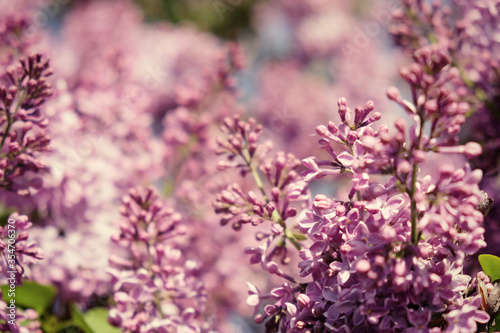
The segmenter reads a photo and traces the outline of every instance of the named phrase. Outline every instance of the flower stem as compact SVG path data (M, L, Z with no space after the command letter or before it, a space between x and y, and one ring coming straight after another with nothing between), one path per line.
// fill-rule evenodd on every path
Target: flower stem
M266 203L269 203L270 201L264 189L263 183L261 179L257 169L252 165L251 160L250 153L249 155L248 149L242 149L242 156L247 166L251 172L255 182L260 191L263 196ZM283 219L277 209L275 209L272 214L272 217L275 222L280 224L286 230L286 225Z
M3 149L3 147L7 136L10 130L12 123L9 111L7 110L6 109L7 121L7 125L0 144L0 153Z
M417 245L420 237L418 233L417 223L418 221L418 217L417 204L415 198L416 186L418 171L418 164L414 159L413 162L412 171L411 186L409 192L411 203L411 241L413 245ZM416 150L420 148L424 125L425 120L424 119L423 112L420 112L419 116L420 120L420 125L418 139L416 147L413 148Z
M7 124L5 132L2 137L2 139L0 143L0 153L3 149L3 147L7 136L8 136L11 126L12 125L14 121L13 122L12 116L16 116L18 111L22 104L22 102L27 98L26 93L22 93L24 92L22 90L19 94L19 97L14 110L11 117L11 114L9 110L10 108L5 110L5 111L7 118ZM19 89L19 84L18 87Z
M419 240L417 225L418 216L416 201L414 197L414 196L416 189L416 183L417 173L418 167L416 162L414 162L413 165L411 184L410 194L411 204L411 238L412 244L417 245Z

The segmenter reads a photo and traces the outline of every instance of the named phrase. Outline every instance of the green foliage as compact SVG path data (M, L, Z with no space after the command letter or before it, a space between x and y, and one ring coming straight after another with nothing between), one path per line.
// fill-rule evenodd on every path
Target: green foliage
M71 314L73 315L73 320L83 329L85 333L98 333L102 332L111 333L118 333L122 330L109 324L108 319L108 308L95 308L90 310L83 314L74 306L75 312Z
M43 330L47 333L120 333L122 329L112 326L108 321L108 308L95 308L83 313L81 311L74 303L70 307L70 319L64 321L60 321L52 315L44 316L42 323Z
M211 32L220 37L227 39L235 39L241 31L250 29L251 21L251 15L253 8L258 1L256 0L213 0L209 1L189 0L177 1L179 0L135 0L142 8L147 18L151 21L166 20L176 24L187 22L194 23L201 30Z
M33 282L25 281L22 286L16 286L15 291L15 297L9 297L9 286L5 285L0 287L2 291L4 301L9 303L11 298L16 300L16 306L24 308L31 308L35 310L40 314L48 310L51 305L52 304L56 294L56 289L52 286L41 285Z
M15 292L15 296L9 297L9 291L10 287L6 285L0 287L2 291L4 301L8 303L11 298L16 300L16 307L24 309L32 308L40 315L40 319L43 330L47 333L118 333L122 331L108 323L108 308L94 308L84 313L74 304L70 305L70 319L62 321L51 314L51 308L56 297L56 288L52 286L41 285L30 281L24 281L22 286L16 286Z
M487 254L482 254L484 255L479 255L478 259L483 271L487 275L491 278L492 282L500 279L500 258L496 256Z
M86 333L95 333L92 329L87 323L82 312L74 305L72 305L71 308L71 314L72 320L75 325L79 327Z

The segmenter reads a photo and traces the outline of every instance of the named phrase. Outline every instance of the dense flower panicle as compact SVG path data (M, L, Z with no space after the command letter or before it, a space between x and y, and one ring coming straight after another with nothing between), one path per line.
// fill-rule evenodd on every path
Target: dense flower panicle
M25 267L29 266L44 258L44 253L33 240L29 240L28 230L32 228L33 224L29 221L27 216L14 213L8 217L8 222L4 227L0 227L0 255L1 253L0 269L2 281L5 282L5 279L11 275L8 271L15 271L15 280L16 285L22 285L22 279L26 278Z
M311 210L299 224L314 243L307 249L301 250L301 277L311 276L313 280L305 289L296 289L292 294L298 301L289 303L289 296L274 295L275 302L273 308L282 310L257 316L256 321L261 321L263 317L273 316L272 323L290 332L299 332L316 329L341 332L345 328L361 327L365 330L407 329L417 331L417 327L439 327L444 319L462 321L461 316L472 319L461 325L476 325L476 321L483 323L489 320L489 316L476 307L461 306L462 294L466 289L469 278L460 274L464 254L474 252L484 244L481 226L482 216L475 208L477 204L477 184L481 175L466 176L467 172L457 170L453 176L449 174L425 194L431 197L435 193L442 195L441 199L448 210L440 212L440 221L426 222L439 205L435 206L432 199L424 200L429 207L420 207L423 215L418 227L425 240L416 247L411 244L411 204L408 196L399 192L392 181L372 192L367 200L345 202L332 200L323 195L317 195ZM444 230L432 230L440 224L450 233L449 238L441 236ZM458 184L448 184L452 177ZM466 230L461 230L459 225L467 225ZM421 186L427 190L425 179ZM475 297L471 304L478 305ZM361 189L361 198L365 192ZM299 299L308 299L304 303ZM450 325L450 333L454 326ZM414 309L420 309L418 314Z
M393 20L390 30L398 44L411 53L425 45L434 44L450 52L456 67L463 71L463 78L467 86L476 85L490 98L498 94L498 68L499 60L497 51L500 46L498 39L499 28L497 20L500 7L500 2L496 0L490 1L483 0L474 2L459 0L455 0L448 4L442 4L438 1L428 2L411 0L402 2L404 7L393 12ZM477 96L480 100L485 97Z
M113 236L112 240L121 252L110 257L112 282L116 306L110 312L110 322L130 332L170 332L176 330L199 332L202 326L197 322L206 300L206 293L202 283L196 279L197 263L183 259L181 251L176 248L174 238L187 232L181 223L181 215L163 206L154 188L147 189L134 189L122 200L123 206L121 213L125 219L120 228L120 234Z
M217 195L213 204L216 213L221 214L221 225L231 224L234 230L240 230L244 224L251 224L257 226L265 223L265 227L256 233L256 239L261 242L260 246L246 248L245 253L251 255L250 264L259 264L263 270L291 281L295 281L293 277L287 274L273 258L279 258L281 265L289 264L290 260L287 245L287 241L291 243L299 250L301 238L299 234L293 232L292 218L297 215L297 205L304 204L308 199L308 190L305 182L301 180L297 171L300 166L300 161L292 154L286 154L280 151L273 158L268 157L270 148L266 143L260 143L259 136L263 127L252 119L247 122L240 120L239 116L224 119L221 129L227 134L227 138L218 140L218 153L226 155L227 161L221 160L218 165L218 169L225 170L235 167L244 176L250 172L255 183L257 193L252 190L246 191L237 183L229 185Z
M461 100L466 100L471 106L468 119L462 141L474 141L481 144L484 153L474 159L475 165L483 170L485 176L481 185L497 203L498 186L494 179L498 177L499 163L500 139L498 134L499 76L500 52L498 14L500 10L499 0L487 1L469 1L455 0L447 3L418 1L404 1L402 10L395 11L390 29L397 43L410 53L425 45L438 45L449 52L453 67L459 71L460 79L453 82L453 90ZM486 216L486 239L489 245L483 252L488 253L499 254L498 247L491 245L497 243L500 236L498 224L494 216L499 209L498 204L494 204L491 215Z
M347 202L317 194L311 208L299 224L313 244L300 252L302 261L299 265L302 277L311 277L312 281L290 291L287 295L275 294L273 306L255 318L258 323L270 316L266 327L269 332L275 329L292 332L323 331L344 332L355 327L367 331L390 331L430 329L452 332L464 329L474 330L478 323L486 323L490 317L479 305L477 296L465 295L471 277L462 274L465 256L476 252L484 246L483 214L477 209L479 201L483 196L478 186L482 176L481 170L472 171L468 165L463 169L443 165L437 179L422 175L421 167L429 154L461 154L470 158L481 154L481 148L476 142L456 147L458 133L468 108L446 92L444 85L457 76L449 71L449 56L438 48L426 47L414 53L415 64L401 73L412 89L413 102L403 100L395 88L389 89L388 96L399 103L411 116L414 123L408 134L407 125L401 120L396 121L396 133L390 134L385 124L374 130L373 123L381 118L371 101L351 112L344 97L338 101L339 126L332 122L316 127L320 147L330 155L330 160L319 160L314 157L304 159L303 163L307 170L301 174L306 182L343 173L351 175L352 185ZM251 296L257 294L254 289L248 302L255 306L266 297ZM390 175L387 181L381 184L377 174ZM427 122L431 123L430 129L424 127Z
M41 178L32 176L26 179L25 174L31 173L35 174L46 168L45 163L39 160L37 154L49 150L50 137L43 130L48 124L48 120L44 117L40 107L52 93L51 85L47 81L47 77L52 74L52 70L49 66L48 59L39 54L19 59L17 64L12 64L0 78L0 132L1 140L0 145L2 155L0 159L0 186L5 189L23 195L28 194L30 187L41 189Z
M29 239L28 229L29 231L33 224L29 221L27 216L14 213L8 217L7 223L4 227L0 227L0 283L5 284L9 286L8 293L5 295L8 300L15 299L15 290L23 284L22 280L31 277L26 275L26 270L44 258L44 252L33 240ZM39 315L35 310L31 309L20 310L17 306L12 311L9 307L12 303L3 301L2 292L0 290L0 318L3 322L0 325L1 332L26 333L42 333L39 320L37 320Z

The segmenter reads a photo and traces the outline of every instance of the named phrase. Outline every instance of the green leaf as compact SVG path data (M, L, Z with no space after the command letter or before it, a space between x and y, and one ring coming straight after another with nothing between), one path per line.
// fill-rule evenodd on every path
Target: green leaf
M78 326L74 324L75 323L71 320L60 322L57 321L57 318L53 317L51 317L49 322L47 322L48 320L44 318L41 323L42 328L43 332L50 333L71 332L79 332L79 330L77 331Z
M74 303L71 306L71 317L75 325L82 329L85 333L97 333L97 330L96 332L92 330L92 329L86 322L83 314Z
M487 275L491 278L492 282L497 280L500 279L500 258L496 256L487 254L482 254L484 255L479 255L478 259L483 271Z
M6 285L0 287L3 294L4 301L9 302L11 298L16 300L16 305L25 308L32 308L40 314L44 314L52 304L56 294L56 289L52 286L41 285L30 281L24 281L22 286L16 286L15 291L9 293L10 287ZM9 294L13 296L9 298Z
M121 329L113 326L108 322L108 308L95 308L88 311L84 314L84 318L88 326L95 332L118 333L122 331Z

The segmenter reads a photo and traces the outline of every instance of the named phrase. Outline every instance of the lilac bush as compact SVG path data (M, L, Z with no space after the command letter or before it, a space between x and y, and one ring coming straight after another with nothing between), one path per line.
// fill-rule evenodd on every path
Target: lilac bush
M342 124L329 123L316 128L320 146L331 156L326 161L312 157L302 160L307 170L301 174L307 182L345 173L351 177L351 189L345 198L331 198L322 194L316 195L310 209L298 224L312 242L309 247L301 250L300 276L313 280L296 286L284 285L271 291L275 304L265 307L265 314L257 317L258 322L271 315L266 327L271 331L275 328L284 331L318 331L348 332L354 328L360 331L408 330L417 332L428 328L432 331L475 331L478 323L486 323L491 317L480 308L480 296L466 296L470 276L462 274L464 258L485 246L482 227L483 215L477 208L481 195L478 185L482 174L480 170L471 170L470 165L460 168L445 164L440 167L434 178L421 172L421 165L433 155L455 153L473 157L481 153L480 146L471 142L464 146L456 146L456 135L460 127L451 126L467 108L455 101L445 89L446 82L454 77L446 69L450 59L438 49L426 47L415 52L415 63L411 68L413 76L411 82L413 101L402 100L396 88L389 88L388 95L403 106L414 122L409 126L402 118L395 121L396 131L390 135L387 124L374 129L375 122L381 118L370 101L352 111L342 97L337 106ZM254 303L255 287L251 287L249 302ZM425 129L425 122L431 122L428 133ZM403 69L401 74L406 75L410 69Z
M498 151L499 147L498 130L498 53L499 43L495 36L499 34L498 15L500 4L496 1L453 1L443 6L437 2L405 1L403 7L394 13L394 19L390 29L397 44L401 45L407 52L413 52L420 46L430 44L438 45L450 54L452 66L459 71L461 80L455 81L455 91L461 100L467 101L471 107L467 114L468 119L462 141L472 140L481 143L484 152L473 162L483 170L485 176L481 185L493 199L497 199L498 187L495 180L498 175ZM498 247L494 246L500 238L495 216L498 211L498 205L494 204L493 213L486 217L486 238L488 245L484 251L487 253L500 254Z
M152 22L150 1L0 0L0 218L0 332L15 332L487 332L496 330L500 307L498 229L498 26L499 1L363 1L211 1L214 12L206 14L208 4L171 3L166 14L173 22ZM248 26L231 42L207 30L215 17L225 24L235 18Z
M44 130L48 124L43 111L45 100L53 94L48 78L52 73L47 57L37 53L29 53L28 48L30 41L22 39L29 22L24 17L14 16L7 16L0 23L0 34L2 42L0 46L0 118L1 134L0 149L0 186L6 195L28 196L42 187L43 182L40 176L47 168L40 155L50 150L50 138ZM2 309L0 329L6 332L40 332L39 314L31 308L20 309L15 306L16 286L23 286L23 280L29 277L30 266L44 259L44 253L29 235L33 225L28 216L13 212L8 214L0 229L0 282L7 287L1 291L2 299L0 305Z

